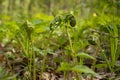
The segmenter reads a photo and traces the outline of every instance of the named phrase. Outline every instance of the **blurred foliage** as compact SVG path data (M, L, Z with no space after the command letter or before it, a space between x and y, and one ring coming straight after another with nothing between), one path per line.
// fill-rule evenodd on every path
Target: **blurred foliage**
M61 59L63 60L57 60L58 62L63 61L63 63L61 63L61 67L58 68L62 71L67 71L72 70L76 72L84 72L86 73L97 74L87 67L83 65L74 66L68 63L64 62L65 61L67 61L66 55L70 55L70 48L67 36L66 35L65 28L62 26L65 26L64 23L69 23L68 26L72 26L73 27L69 27L70 38L71 38L74 51L78 54L75 57L86 57L94 60L94 58L93 57L86 54L87 53L86 47L89 45L93 45L98 47L98 43L100 42L99 46L101 47L100 52L98 53L102 53L103 50L108 61L108 63L107 67L110 66L111 62L117 62L119 58L120 52L119 47L120 49L120 36L119 38L120 30L120 0L0 0L0 45L1 43L5 45L10 42L14 47L16 51L21 48L20 44L17 39L19 39L25 47L23 48L27 49L28 44L26 43L29 38L26 39L26 35L27 37L32 34L32 40L34 45L33 47L36 55L38 56L43 55L46 53L50 53L56 55L56 51L59 50L63 50L65 54L62 54L63 58L61 58L58 56L56 57ZM107 62L107 60L103 58L104 55L99 54L101 55L103 60ZM25 53L27 54L32 49L28 49L29 50ZM114 50L112 52L112 49L111 45L113 45ZM116 64L117 63L113 63L112 66ZM19 51L22 53L25 51ZM83 53L85 54L79 54L80 53L84 52ZM114 58L112 58L112 55L114 55ZM105 63L104 64L100 64L106 66ZM2 70L0 66L0 71ZM64 57L65 59L64 61L63 59ZM83 70L86 69L85 71Z
M0 68L0 80L10 80L15 78L15 74L14 76L5 71L1 66Z

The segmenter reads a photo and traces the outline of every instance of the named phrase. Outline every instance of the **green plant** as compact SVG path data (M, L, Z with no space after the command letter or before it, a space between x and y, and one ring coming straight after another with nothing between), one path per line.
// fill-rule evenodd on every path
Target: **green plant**
M106 64L103 63L103 67L104 66L106 65L109 69L111 72L112 73L116 71L115 67L116 63L116 61L117 61L120 54L119 55L118 49L119 45L118 47L119 41L118 43L119 39L118 37L119 31L119 27L117 21L119 21L118 17L117 16L109 15L109 16L104 14L104 13L99 16L91 19L91 21L88 21L88 25L91 26L92 29L91 30L92 36L90 36L88 41L89 43L89 44L93 45L97 45L98 48L100 52L99 52L102 59L104 59L104 60ZM94 34L95 33L99 34L99 38L98 41L95 41ZM97 20L97 21L95 24L94 21ZM106 46L108 47L103 47Z
M116 51L118 51L118 37L119 31L116 21L117 21L117 17L113 16L110 16L107 20L103 20L105 21L103 25L102 23L104 29L102 30L107 30L105 31L109 34L103 34L108 37L107 38L109 42L110 46L109 44L110 48L109 51L110 49L110 59L108 59L108 57L103 51L103 54L107 64L108 64L109 68L111 72L114 72L115 70L116 61L117 61L120 54Z
M109 33L110 45L110 52L111 56L110 54L111 60L107 59L107 55L105 55L104 51L103 53L104 57L108 65L111 72L113 73L115 70L116 61L117 61L120 54L117 52L118 48L118 29L116 25L114 24L115 25L110 25L106 26L107 29ZM114 28L113 29L113 27L114 27Z
M76 54L76 53L73 46L73 42L71 38L70 28L71 30L74 26L75 28L76 22L76 21L75 17L71 14L64 14L62 15L61 15L57 17L55 17L55 18L50 25L50 29L52 30L52 33L56 28L63 27L64 30L66 35L67 35L66 37L68 38L69 46L68 44L69 50L69 54L68 56L72 57L72 64L65 62L61 63L61 65L58 69L58 71L63 71L64 73L64 79L68 78L67 77L67 73L70 71L71 71L75 72L76 76L77 74L76 79L81 80L81 73L85 73L83 72L88 73L90 73L94 75L93 73L96 73L87 67L83 65L84 61L85 58L89 58L95 60L93 57L85 53L80 53ZM80 63L78 62L77 57L80 57ZM70 61L69 59L68 61Z
M34 51L33 47L34 47L33 39L34 25L30 22L27 20L20 28L20 32L19 30L16 36L17 39L21 46L23 50L24 56L30 59L28 63L30 63L28 65L31 77L31 79L36 80L36 70L35 57L36 57Z
M16 75L12 75L7 73L7 71L5 71L0 65L0 80L12 80L10 79L17 80L15 79Z
M67 75L68 73L73 71L80 74L82 73L86 73L91 74L95 76L100 76L91 69L84 65L75 65L68 63L64 62L63 61L58 69L58 71L63 71L64 73L64 79L66 80L67 79ZM81 78L82 76L77 74L78 76L77 75L76 79L81 80L83 80Z

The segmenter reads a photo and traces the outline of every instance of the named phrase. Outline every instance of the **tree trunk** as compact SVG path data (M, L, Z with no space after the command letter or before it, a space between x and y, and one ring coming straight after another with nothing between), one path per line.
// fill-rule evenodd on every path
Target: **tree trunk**
M3 12L3 1L5 0L0 0L0 14L4 13Z
M8 3L8 14L13 15L15 8L15 0L9 0Z
M30 0L30 2L28 6L28 14L31 18L32 16L33 13L32 12L32 7L34 6L35 2L35 0Z

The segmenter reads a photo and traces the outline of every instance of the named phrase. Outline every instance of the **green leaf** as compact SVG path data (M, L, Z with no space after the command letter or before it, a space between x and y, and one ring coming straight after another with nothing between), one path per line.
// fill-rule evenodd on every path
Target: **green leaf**
M70 71L72 67L72 65L66 62L62 62L60 66L59 68L58 66L58 71Z
M26 20L22 26L21 25L22 30L27 32L27 34L31 34L32 33L34 29L34 25L30 22L27 20Z
M83 73L87 73L95 75L99 75L96 73L91 69L86 66L82 65L77 65L75 66L70 70L77 72Z
M74 56L82 58L87 58L95 60L95 58L94 57L89 55L86 53L79 53Z
M103 68L101 67L107 68L108 67L106 63L105 64L103 63L101 64L96 64L95 67L98 68Z

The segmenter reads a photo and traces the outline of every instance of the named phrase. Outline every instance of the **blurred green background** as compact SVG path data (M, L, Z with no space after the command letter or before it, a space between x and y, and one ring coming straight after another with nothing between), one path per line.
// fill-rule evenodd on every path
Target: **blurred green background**
M95 0L0 0L0 14L1 16L6 15L8 15L15 18L22 17L30 17L37 16L37 14L42 13L48 14L48 15L60 13L64 12L68 12L68 11L75 14L78 14L80 19L83 17L90 17L92 13L92 15L98 14L98 15L103 13L108 14L114 14L120 15L120 14L119 14L120 10L116 10L119 9L120 5L120 1L118 0L99 0L101 1Z

